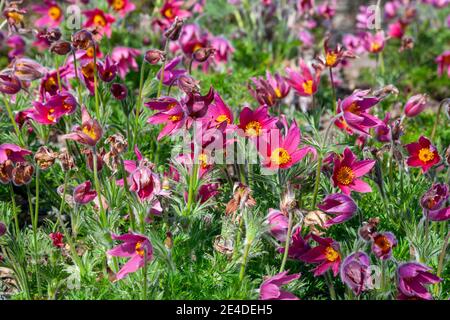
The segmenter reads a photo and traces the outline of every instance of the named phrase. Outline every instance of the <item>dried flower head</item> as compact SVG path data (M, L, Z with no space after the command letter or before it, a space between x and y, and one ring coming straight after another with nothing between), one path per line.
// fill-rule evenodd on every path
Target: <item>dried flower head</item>
M12 178L12 172L14 168L14 166L13 161L12 161L8 159L2 163L0 163L0 182L4 184L7 184L11 182Z
M71 156L66 148L62 148L58 156L58 159L62 167L63 171L67 172L68 171L73 170L75 167L75 165L73 157Z
M54 164L56 159L58 158L58 154L54 152L49 148L46 146L41 146L35 154L34 159L40 169L45 170L49 168Z
M13 183L17 186L20 186L28 184L31 182L33 174L34 174L34 166L27 162L23 162L21 163L17 163L14 168L12 172L12 179Z

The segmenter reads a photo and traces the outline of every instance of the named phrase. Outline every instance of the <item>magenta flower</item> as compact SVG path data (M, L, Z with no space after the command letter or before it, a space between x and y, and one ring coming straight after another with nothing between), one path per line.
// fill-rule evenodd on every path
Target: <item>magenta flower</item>
M428 300L433 300L432 295L428 291L424 285L437 284L443 280L430 272L431 268L425 265L415 262L408 262L400 265L397 271L398 277L398 288L401 294L406 297L411 298L416 298Z
M299 73L289 68L286 68L287 77L286 80L289 85L301 96L305 96L305 97L314 95L317 91L320 80L320 73L317 69L315 72L315 75L313 75L309 68L303 60L300 60L300 66L301 72Z
M180 104L177 102L176 106L172 107L168 110L159 112L150 117L147 122L151 124L166 124L164 128L160 132L157 138L159 142L163 137L168 136L175 134L185 126L186 120L186 115Z
M114 62L110 56L106 56L105 61L98 61L97 66L97 67L99 78L105 82L112 82L116 76L116 75L118 71L117 63Z
M409 154L407 161L408 166L413 167L421 167L423 173L427 172L433 166L438 164L441 160L441 158L437 151L436 147L431 144L430 140L423 136L421 136L417 142L411 143L405 146Z
M107 0L108 4L115 12L119 14L120 17L123 18L129 13L135 10L136 6L131 1L127 0Z
M331 219L326 221L324 226L327 227L345 222L351 219L356 213L358 208L356 204L353 199L349 196L344 194L333 194L326 196L322 203L317 206L321 210L328 214L335 215L335 217Z
M40 88L39 88L41 99L46 98L46 95L54 96L59 92L59 88L57 75L57 71L55 70L49 72L41 79ZM66 78L72 73L72 66L66 65L58 69L61 82L61 86L63 90L67 90Z
M371 192L372 190L370 186L359 178L365 175L372 169L375 164L375 160L367 160L357 161L355 154L347 147L344 151L343 156L339 157L334 157L334 169L332 178L335 186L339 187L345 195L349 195L353 191L364 193Z
M390 38L395 38L400 39L404 36L406 27L406 24L402 23L402 21L398 21L393 23L388 26L388 36L392 37Z
M233 54L235 50L229 41L223 37L219 36L217 37L213 37L211 40L211 47L215 49L215 51L214 58L217 63L228 63L232 54Z
M281 242L285 242L286 240L287 233L288 227L288 218L281 211L273 209L269 209L269 212L267 218L267 222L269 226L269 231L274 238Z
M61 139L66 139L73 140L85 145L94 147L101 138L103 134L103 131L100 125L96 119L92 119L87 110L85 106L82 106L81 110L82 118L82 122L81 126L75 126L73 132L62 136Z
M339 243L331 238L322 238L313 234L312 233L311 238L319 244L312 248L300 257L301 260L307 263L317 264L317 266L314 270L314 276L319 276L325 273L327 271L331 269L335 277L339 272L339 268L341 261L341 255L339 252L340 248Z
M174 83L177 78L181 75L187 74L185 73L188 72L184 69L176 69L177 65L182 61L182 56L178 56L171 60L166 64L164 68L163 83L165 85L170 85ZM160 69L157 74L157 78L160 79L162 71Z
M260 286L260 293L259 300L298 300L300 299L291 293L286 291L280 290L280 287L289 283L297 279L302 275L296 274L288 275L288 271L283 272L266 279Z
M450 207L443 208L450 195L448 185L444 184L433 184L431 188L423 195L421 199L420 204L423 209L425 217L433 221L445 221L450 219Z
M368 32L364 35L363 40L364 48L370 53L378 53L384 50L384 48L386 40L385 36L384 31L380 31L375 34L372 34Z
M26 162L25 158L24 157L32 154L32 152L28 150L22 148L14 144L5 143L0 145L0 163L4 163L6 160L10 160L15 163L19 163Z
M185 24L180 35L179 41L179 45L185 55L190 56L196 51L201 48L207 47L209 42L209 37L208 33L203 31L197 24Z
M264 166L270 169L276 169L280 168L285 169L289 168L301 161L308 153L312 153L315 157L316 152L313 147L306 147L299 149L301 137L300 130L294 120L285 137L279 137L279 141L270 141L267 146L267 150L263 150L262 155L264 158ZM259 151L261 152L261 147Z
M85 16L86 16L87 20L84 24L84 28L96 28L101 35L106 35L109 39L112 34L112 24L117 20L111 15L107 14L103 11L101 9L95 8L96 9L82 11Z
M6 43L10 50L8 53L8 57L11 61L12 60L16 58L21 57L25 54L26 47L26 43L22 36L18 35L12 35L7 39Z
M299 226L293 231L290 245L288 251L288 257L292 259L301 260L301 257L311 249L311 248L307 240L310 236L305 236L307 237L303 238L301 233L303 229ZM279 249L278 247L278 252L282 253L282 255L285 251L285 247L280 247Z
M164 17L169 24L173 22L175 19L175 17L184 18L190 17L191 13L189 11L182 9L182 7L184 3L184 1L176 0L166 0L160 10L161 16Z
M340 274L342 282L346 284L356 295L360 295L362 292L367 290L371 287L372 281L369 268L370 266L370 261L369 257L366 253L361 251L358 251L346 257L343 262L341 267Z
M390 232L384 232L382 233L375 233L372 237L372 245L371 247L372 251L376 257L382 260L386 260L392 258L392 252L393 248L397 246L397 242L396 238L394 234Z
M256 78L251 78L253 85L249 84L249 90L252 96L262 105L266 105L270 107L274 105L278 101L286 97L290 90L290 87L285 79L278 74L273 77L268 71L266 74L266 80L262 77Z
M256 110L252 110L248 107L244 107L241 112L239 118L240 118L240 122L238 126L244 132L245 136L250 137L259 137L264 133L275 127L278 120L275 118L269 116L267 106L259 106Z
M389 125L390 115L389 111L385 117L382 124L379 126L375 128L375 135L377 140L381 142L390 142L392 139L391 129Z
M140 51L137 49L125 47L119 47L115 47L112 51L111 56L112 60L116 62L118 69L119 74L122 79L125 79L126 75L130 70L137 71L139 68L135 58L140 55Z
M450 51L445 51L445 52L438 56L435 60L438 65L438 75L441 76L446 72L448 77L450 78Z
M5 72L1 72L0 75L0 92L4 94L10 95L14 95L18 93L22 88L22 86L21 82L17 77L12 74Z
M417 94L408 99L406 103L404 108L404 112L407 117L414 117L421 113L427 106L428 104L428 99L427 95L419 94Z
M228 105L226 105L220 95L216 92L214 96L214 103L209 106L208 111L208 115L211 121L218 126L224 122L227 124L227 129L233 129L236 127L233 125L234 119L233 113Z
M36 13L43 16L38 19L34 21L35 26L39 28L44 27L49 27L54 28L59 26L62 21L64 17L63 11L56 1L52 0L43 0L41 4L35 5L32 6L32 10Z
M219 187L221 186L217 183L211 183L209 184L203 184L198 190L197 200L201 203L205 203L207 201L211 198L215 197L219 192Z
M350 134L355 132L359 135L368 136L370 135L369 130L383 124L381 120L374 116L368 113L368 110L377 104L380 100L375 97L369 96L369 90L355 90L351 95L343 100L338 102L337 113L343 113L342 117L335 121L336 126L342 130L344 130Z
M90 181L86 181L74 188L73 197L75 203L79 204L84 205L92 201L97 197L97 193L96 191L91 189L91 183Z
M42 103L38 101L33 102L34 110L27 116L40 124L47 125L52 125L57 123L62 116L74 113L77 107L77 103L75 99L69 92L64 92L53 96L48 99L46 103Z
M57 248L62 248L64 247L64 243L63 240L64 236L63 234L59 232L54 232L56 233L50 233L49 236L52 241L53 246Z
M129 234L119 235L112 234L111 236L113 240L123 241L123 243L115 247L107 252L110 256L130 258L128 261L120 270L116 275L116 280L121 280L129 274L135 272L141 268L147 263L153 259L153 248L150 240L146 237L138 234L128 233Z

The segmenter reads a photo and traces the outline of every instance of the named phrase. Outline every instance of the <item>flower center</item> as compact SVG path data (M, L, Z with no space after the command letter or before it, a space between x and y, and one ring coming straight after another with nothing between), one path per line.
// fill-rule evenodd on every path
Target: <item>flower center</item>
M337 260L340 256L338 252L333 248L331 246L327 246L324 252L324 254L326 258L329 262L333 262Z
M145 250L144 250L142 241L140 241L136 243L135 247L135 251L139 256L144 257L145 253Z
M55 78L53 76L51 77L50 77L45 81L44 86L46 90L46 91L50 91L54 90L57 86L57 82Z
M180 120L181 118L181 116L177 115L173 115L169 117L169 120L173 122L176 122Z
M205 154L203 153L198 156L198 160L200 164L203 169L206 169L208 165L208 156Z
M354 102L349 106L347 111L357 115L360 115L361 113L360 108L356 102Z
M122 10L125 6L125 1L123 0L113 0L112 7L113 5L114 10L118 11Z
M82 72L84 76L88 79L90 79L94 78L94 62L91 62L86 65L82 67Z
M61 16L61 9L57 6L53 6L49 8L48 13L49 16L52 20L57 21Z
M390 242L387 237L382 235L378 235L374 240L374 242L381 250L384 253L388 252L391 248L392 247Z
M284 165L290 161L291 161L291 157L286 149L282 148L276 148L272 153L270 158L272 162L276 164L277 165Z
M279 88L275 88L274 91L277 98L281 98L282 94L280 89Z
M331 52L326 54L326 65L329 67L334 66L336 64L337 60L337 55L334 53Z
M259 121L252 121L248 123L245 128L245 133L249 136L256 137L254 136L259 136L261 133L262 127Z
M97 135L95 131L93 126L89 127L90 126L84 126L82 130L83 133L87 135L94 140L97 139Z
M373 52L377 52L381 49L382 45L378 42L375 42L371 43L371 51Z
M429 148L423 148L419 150L419 154L418 155L419 159L423 162L428 162L434 159L435 155L434 154Z
M352 182L354 178L354 174L352 169L351 168L347 166L344 166L340 168L337 173L337 180L340 184L344 185L348 185Z
M195 52L200 49L204 47L199 43L197 43L193 48L192 52Z
M225 121L229 124L231 123L231 121L229 117L227 115L223 114L221 115L220 115L216 118L216 122L221 123Z
M55 116L53 115L55 111L55 109L51 108L48 112L47 119L52 122L55 122Z
M94 16L93 21L94 25L104 27L106 26L106 21L104 17L102 15L98 14Z
M20 23L23 19L24 16L22 14L15 12L10 12L7 14L9 18L14 20L16 24L17 23Z
M172 8L169 8L164 11L164 16L170 19L173 18L174 14L173 16L173 12Z
M314 94L313 93L313 82L312 80L308 80L304 82L302 86L303 86L303 88L304 92L310 95Z

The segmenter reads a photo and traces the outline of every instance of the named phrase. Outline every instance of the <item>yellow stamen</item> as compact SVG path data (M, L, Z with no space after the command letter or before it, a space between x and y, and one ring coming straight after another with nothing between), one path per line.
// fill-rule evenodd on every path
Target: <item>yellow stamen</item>
M181 118L181 116L177 115L172 115L174 116L170 116L169 119L170 121L175 122L179 121Z
M56 121L55 120L55 117L53 115L55 111L56 110L52 108L52 110L51 108L48 112L47 119L52 122Z
M324 255L325 253L326 258L329 262L333 262L339 259L340 255L339 254L335 249L330 246L328 246L325 250Z
M205 154L203 153L198 156L198 160L201 165L202 168L205 169L207 168L208 164L208 156Z
M10 12L6 15L11 19L14 20L15 23L19 23L23 21L24 16L22 14L15 12Z
M216 118L216 122L219 123L221 123L225 121L229 124L231 123L231 121L229 117L227 115L223 114L221 115L220 115Z
M277 98L281 98L282 94L279 88L275 88L274 91Z
M94 16L93 21L94 25L104 27L106 26L106 22L105 18L101 15L100 16L99 14Z
M49 8L48 13L49 17L53 20L55 21L59 20L62 14L61 9L57 6L53 6Z
M346 166L343 166L338 170L336 179L337 179L338 182L343 185L349 185L354 179L354 175L353 171L350 167Z
M97 138L97 135L95 131L94 127L85 126L82 128L82 132L87 135L94 140L98 139Z
M170 19L173 18L174 14L173 16L173 10L170 8L166 9L164 12L164 16Z
M140 241L136 243L135 247L135 251L139 256L144 257L145 253L145 251L142 244L142 241Z
M329 68L330 67L334 66L337 61L337 57L338 58L336 54L332 52L330 52L326 54L326 64Z
M375 42L371 43L371 51L373 52L377 52L381 49L382 45L378 42Z
M286 149L282 148L276 148L272 153L270 158L272 163L276 164L277 165L284 165L290 162L291 161L291 157Z
M303 86L303 89L306 94L311 95L313 94L313 82L312 80L308 80L304 82L302 86Z
M112 6L114 10L118 11L122 10L125 6L125 1L123 0L113 0L112 5Z
M360 115L361 113L360 108L356 102L353 102L349 107L347 110L347 111L357 115Z
M431 148L423 148L419 150L418 158L423 162L428 162L433 160L435 156L433 152L429 149Z
M256 136L260 136L261 134L262 127L259 121L251 121L246 125L245 130L246 135L254 137Z

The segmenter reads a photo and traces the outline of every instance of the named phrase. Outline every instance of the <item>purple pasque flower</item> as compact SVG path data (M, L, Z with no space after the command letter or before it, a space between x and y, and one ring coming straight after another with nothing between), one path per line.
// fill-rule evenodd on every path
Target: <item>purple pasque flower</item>
M421 199L420 204L424 212L424 216L428 219L432 221L445 221L450 219L450 207L444 207L450 195L448 185L444 184L433 184L431 188L423 195Z
M417 298L427 300L432 300L433 298L425 286L430 284L434 284L438 283L443 280L430 272L431 268L427 266L420 263L414 262L409 262L400 265L397 270L398 280L398 287L400 295L400 298Z
M90 181L86 181L74 188L73 197L75 203L83 205L88 203L92 201L97 197L97 193L96 191L91 189L92 186Z
M370 276L370 259L366 252L358 251L350 255L345 258L342 264L340 272L341 279L356 295L360 295L364 291L368 290L371 286L372 282L372 278Z
M111 57L107 55L104 61L98 61L97 63L97 67L99 78L105 82L112 82L116 76L116 75L118 71L117 63L113 61Z
M376 232L372 237L372 245L371 247L372 251L376 257L382 260L389 260L392 256L392 252L393 248L397 246L397 240L394 234L390 232L384 232L380 233Z
M119 47L115 47L112 51L111 56L112 59L117 65L119 75L123 80L130 70L138 71L139 67L137 63L136 58L140 53L139 49L124 47Z
M389 126L390 114L391 113L387 112L382 124L379 126L375 128L375 133L376 139L380 142L389 142L392 140L391 127Z
M234 48L228 40L223 37L219 36L211 38L211 47L215 49L215 51L214 58L217 63L226 63L230 60L230 56L234 53L235 49Z
M417 94L408 99L408 100L405 105L404 110L405 116L410 117L414 117L421 113L427 106L428 104L428 98L426 94Z
M299 298L289 292L281 290L280 287L289 283L297 279L302 275L298 274L287 275L289 271L285 271L266 279L261 285L260 288L260 293L259 300L299 300Z
M314 241L318 243L318 245L312 248L300 257L301 260L307 263L317 264L317 266L314 270L314 275L315 277L319 276L323 274L328 270L332 270L334 277L338 274L341 261L340 246L338 242L331 238L322 238L316 235L312 234L311 236Z
M120 270L116 275L116 280L121 280L129 274L135 272L141 268L147 263L153 259L153 248L150 240L146 237L138 234L128 233L129 234L119 235L112 234L111 236L113 240L118 240L123 242L123 243L115 247L107 252L108 255L116 257L121 257L130 258L128 261Z
M352 198L348 195L339 193L327 195L322 203L316 206L321 210L328 214L334 215L335 217L326 221L324 226L327 228L333 225L342 223L347 221L351 219L356 213L358 208L356 204Z
M308 234L304 239L301 234L302 230L301 226L299 226L293 231L290 245L288 251L288 257L292 259L299 260L301 260L301 256L310 250L311 248L307 240L308 240L310 236ZM278 247L278 252L282 253L286 252L284 247L280 247L279 249Z
M269 211L267 218L267 223L269 226L269 231L274 238L281 242L285 242L286 240L287 233L288 227L288 219L284 213L278 210L270 208Z
M170 99L170 104L165 104L160 101L150 102L145 105L156 110L156 108L161 108L166 105L168 107L162 111L155 114L150 117L147 122L151 124L165 124L164 128L160 132L157 138L158 141L164 137L173 135L183 128L186 122L186 114L180 103L175 99L173 99L175 104Z
M82 118L82 122L81 126L75 126L72 133L67 134L60 137L63 139L67 139L76 141L82 144L94 147L101 138L103 134L103 130L100 125L96 119L92 119L87 110L84 104L81 109Z
M163 84L168 86L169 85L173 84L178 77L187 73L188 72L184 69L176 69L176 68L181 61L183 56L179 56L174 58L167 63L164 68L163 80ZM158 71L157 75L157 79L161 79L162 69Z
M0 145L0 163L4 163L5 161L10 160L15 163L19 163L24 162L26 161L24 157L32 154L32 152L28 150L22 148L14 144L6 143Z

